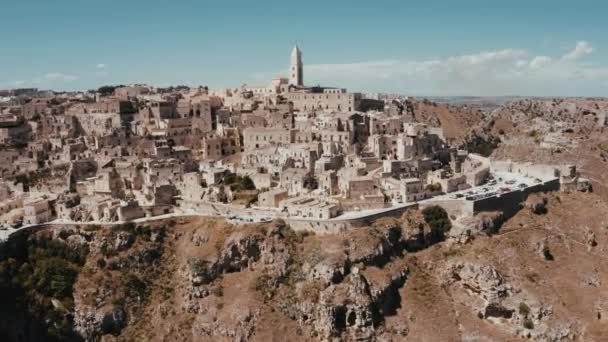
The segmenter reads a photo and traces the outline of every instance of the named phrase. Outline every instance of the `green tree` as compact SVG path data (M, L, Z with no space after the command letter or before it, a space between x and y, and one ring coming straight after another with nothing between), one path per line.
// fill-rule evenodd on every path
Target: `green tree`
M125 87L122 85L106 85L99 88L98 88L97 92L101 94L102 96L106 96L113 95L116 88Z
M433 243L445 240L445 235L451 228L451 223L449 217L447 213L442 207L438 206L432 206L425 208L422 212L425 220L429 225L431 230L430 237L432 243Z
M251 178L248 176L244 176L241 181L241 185L244 190L256 190L255 185Z

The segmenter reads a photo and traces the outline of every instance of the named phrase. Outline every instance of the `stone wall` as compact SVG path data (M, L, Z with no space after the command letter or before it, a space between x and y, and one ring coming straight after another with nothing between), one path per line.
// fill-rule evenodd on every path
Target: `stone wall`
M496 196L474 201L474 207L473 209L474 213L484 212L499 211L503 212L503 216L507 218L513 215L519 211L522 203L526 200L529 194L543 192L558 191L560 187L559 180L555 179L532 186L522 190L517 190L503 194L499 197Z
M449 216L472 216L474 213L474 202L461 199L447 199L441 200L432 199L418 203L421 209L432 206L439 206L445 209Z
M286 222L296 231L313 231L317 234L334 234L355 228L368 227L377 220L386 217L400 217L408 210L413 210L418 208L418 205L414 203L409 205L396 207L381 211L372 214L359 217L351 217L342 219L339 217L327 220L314 220L299 218L286 218Z

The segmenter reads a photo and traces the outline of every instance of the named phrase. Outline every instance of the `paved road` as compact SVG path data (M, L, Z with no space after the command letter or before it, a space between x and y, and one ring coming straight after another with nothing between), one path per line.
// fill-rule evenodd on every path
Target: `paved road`
M195 216L202 217L211 217L208 215L202 215L194 213L172 213L155 216L142 218L130 221L126 221L104 222L96 221L80 222L56 220L40 224L29 225L25 225L17 229L9 228L6 230L0 230L0 241L6 241L12 234L26 229L44 226L59 225L98 225L111 226L124 224L129 222L140 223L161 220L169 218L186 217L191 217Z

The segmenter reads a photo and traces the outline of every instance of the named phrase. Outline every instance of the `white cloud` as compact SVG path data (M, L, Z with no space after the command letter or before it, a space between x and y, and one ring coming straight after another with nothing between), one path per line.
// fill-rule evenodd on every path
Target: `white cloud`
M526 50L510 48L464 55L424 60L405 60L397 59L375 60L341 64L323 64L305 65L305 82L309 84L336 85L360 91L374 91L432 95L590 95L595 96L600 90L599 86L608 80L608 65L596 65L582 62L578 59L593 52L593 48L587 42L578 42L576 46L567 56L557 56L535 55ZM257 74L257 79L261 81L262 74ZM275 71L267 75L277 75Z
M528 66L528 61L521 59L522 60L517 60L515 65L517 66L515 67L522 68Z
M530 61L529 66L531 69L539 69L547 65L552 62L552 58L551 58L547 56L536 56L535 58Z
M568 60L576 60L586 56L590 54L594 51L594 49L588 42L584 41L579 41L574 49L565 55L564 54L563 59Z
M97 69L103 69L107 67L107 65L102 63L98 64L96 66Z
M79 79L79 77L78 76L60 73L49 73L44 76L45 80L56 81L60 81L69 82L74 81Z
M75 75L66 74L57 72L49 73L42 76L32 79L30 83L37 86L40 85L45 85L52 86L60 82L72 82L80 79L80 77Z

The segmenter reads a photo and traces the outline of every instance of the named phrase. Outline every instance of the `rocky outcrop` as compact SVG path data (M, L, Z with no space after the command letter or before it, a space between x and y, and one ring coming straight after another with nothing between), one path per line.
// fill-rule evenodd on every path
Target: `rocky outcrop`
M480 265L468 263L453 264L448 267L445 273L447 283L457 282L463 286L468 292L473 293L484 300L488 304L495 305L508 296L514 289L508 284L504 278L494 267L487 265Z
M476 312L479 318L488 320L509 330L513 333L525 338L530 338L537 341L560 341L571 340L580 330L572 324L565 325L561 323L549 324L549 319L553 314L553 306L541 303L529 293L512 285L505 277L492 266L469 263L456 263L446 267L443 275L444 283L449 286L457 285L468 293L469 300L467 302L472 312Z
M356 340L370 340L386 315L393 314L396 307L400 302L398 291L405 284L408 273L407 268L401 270L389 277L388 281L384 281L380 284L371 284L369 280L357 267L353 267L352 272L340 283L317 289L318 293L312 298L306 297L310 293L305 291L307 284L301 284L300 300L296 307L295 317L300 322L302 326L311 328L315 333L324 338L336 337L345 334Z
M528 197L529 198L525 201L524 206L527 208L533 213L537 215L547 214L547 207L548 199L544 196L532 195Z
M245 269L256 268L269 274L276 279L285 278L292 259L288 235L293 234L284 224L276 223L265 230L256 229L252 231L239 231L230 235L223 244L219 256L191 258L188 262L188 269L187 276L192 286L188 295L198 298L204 297L210 293L210 284L224 273L238 272Z
M482 233L490 235L498 232L504 221L504 216L502 212L495 211L497 212L483 212L471 217L463 217L453 225L448 234L448 238L459 243L469 243L475 235Z
M164 226L154 227L118 226L113 229L93 227L84 230L79 233L87 242L90 253L83 273L79 278L74 288L74 331L86 340L91 341L99 340L105 335L119 335L130 322L139 318L140 311L146 303L150 291L148 287L152 280L146 277L154 277L155 271L160 267L160 260L164 250L162 242L164 235Z
M123 328L128 324L127 315L123 308L119 306L114 306L113 305L86 311L82 311L77 307L74 317L74 329L86 340L97 340L101 335L110 334L119 334Z

